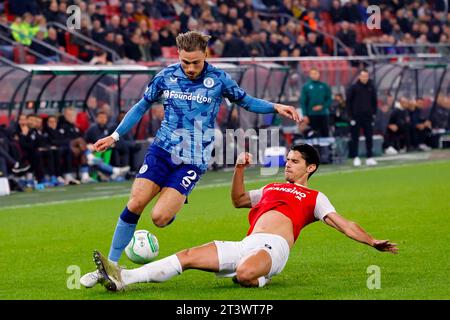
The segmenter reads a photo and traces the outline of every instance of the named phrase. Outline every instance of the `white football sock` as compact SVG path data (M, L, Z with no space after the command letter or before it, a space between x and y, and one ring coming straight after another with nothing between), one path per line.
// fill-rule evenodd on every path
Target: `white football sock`
M122 270L121 275L123 281L125 285L136 283L155 282L165 282L173 277L182 273L182 268L178 258L175 254L165 258L145 265L139 268L128 270Z

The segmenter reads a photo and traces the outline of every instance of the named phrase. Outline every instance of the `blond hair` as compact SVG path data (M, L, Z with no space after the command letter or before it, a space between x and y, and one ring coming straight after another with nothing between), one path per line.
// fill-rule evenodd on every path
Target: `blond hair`
M196 31L189 31L185 33L180 33L176 38L177 47L179 51L183 50L189 52L197 51L198 50L202 51L206 51L207 47L208 41L211 37Z

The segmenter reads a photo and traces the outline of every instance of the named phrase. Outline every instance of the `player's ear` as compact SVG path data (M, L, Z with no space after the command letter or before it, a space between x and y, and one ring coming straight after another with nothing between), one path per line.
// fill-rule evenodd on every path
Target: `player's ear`
M317 168L316 164L310 164L310 166L309 164L307 168L306 168L308 173L310 173L314 172Z

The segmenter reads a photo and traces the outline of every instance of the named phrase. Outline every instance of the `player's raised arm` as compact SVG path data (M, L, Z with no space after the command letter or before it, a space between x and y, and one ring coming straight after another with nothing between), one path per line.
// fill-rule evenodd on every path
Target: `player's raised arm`
M245 168L249 166L252 162L252 155L246 152L240 154L237 159L233 176L231 194L232 202L235 208L251 208L252 206L251 199L249 193L245 191L244 178L244 174Z
M104 151L114 145L114 143L118 141L122 135L126 134L144 115L151 106L153 102L157 101L160 95L161 91L159 84L162 78L159 73L152 80L148 86L144 94L143 98L139 101L127 112L125 116L116 129L110 136L103 138L97 141L94 145L95 151L100 152Z
M397 243L392 243L388 240L379 240L375 239L371 236L356 223L348 220L343 217L335 212L333 212L326 215L323 219L325 223L343 233L348 237L359 242L364 243L380 251L386 251L390 252L394 254L398 253Z
M283 116L293 120L299 123L302 121L295 107L291 106L269 102L265 100L256 98L249 95L241 88L238 85L226 72L223 81L224 86L223 95L231 101L249 111L257 113L274 113L276 112Z

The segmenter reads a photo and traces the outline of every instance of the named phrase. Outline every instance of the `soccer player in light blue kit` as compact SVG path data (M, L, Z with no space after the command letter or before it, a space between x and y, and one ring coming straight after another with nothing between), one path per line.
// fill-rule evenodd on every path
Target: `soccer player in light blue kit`
M160 192L159 198L151 211L153 223L160 228L171 223L185 202L187 197L207 168L214 142L214 135L207 133L214 129L215 122L223 97L249 111L260 113L277 113L299 122L300 118L294 107L272 103L252 97L245 93L229 75L206 62L206 53L209 36L193 31L177 35L177 44L180 62L166 67L153 78L140 101L131 108L111 136L98 140L94 146L97 151L103 151L112 146L138 122L155 101L163 99L165 110L165 117L152 145L150 145L143 164L138 173L132 187L130 198L119 219L114 233L108 257L111 262L117 263L124 249L132 238L139 218L148 203ZM95 271L86 274L79 280L84 287L91 287L102 280L100 272Z

